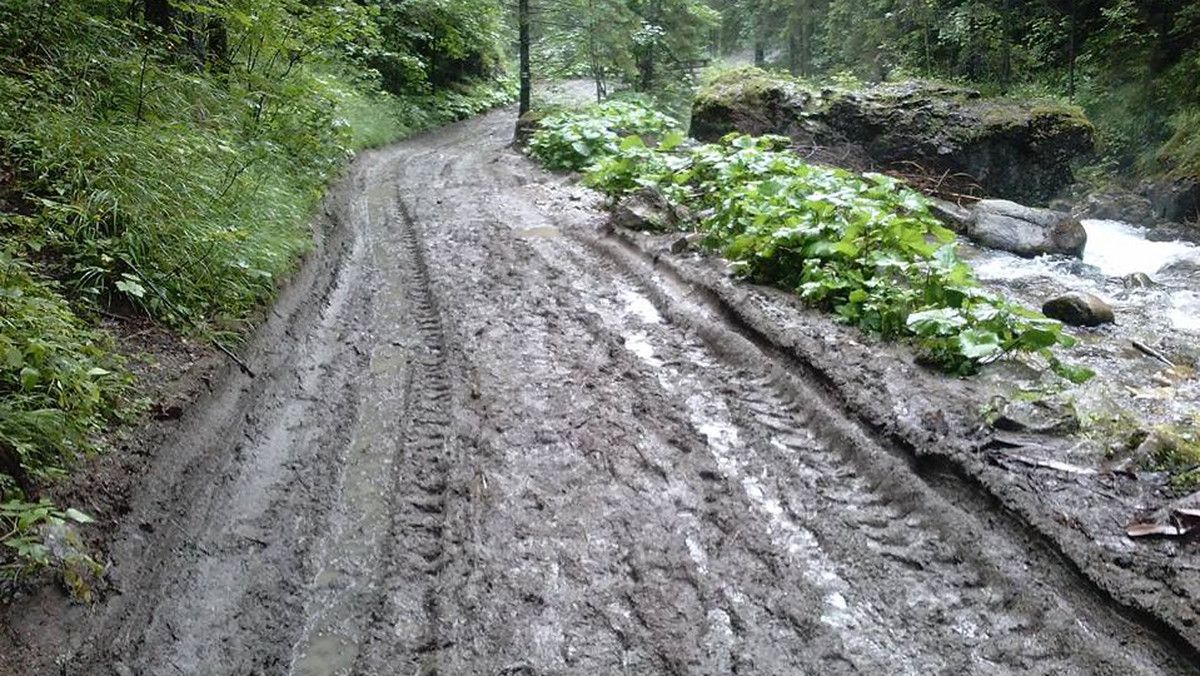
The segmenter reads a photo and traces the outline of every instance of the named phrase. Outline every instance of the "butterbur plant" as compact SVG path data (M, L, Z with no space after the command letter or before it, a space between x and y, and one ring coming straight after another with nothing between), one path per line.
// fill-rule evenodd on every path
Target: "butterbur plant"
M791 151L785 137L732 135L715 144L684 148L681 136L666 134L657 146L637 136L598 135L596 145L584 144L566 161L563 129L582 136L587 129L613 130L612 121L575 116L546 130L535 156L551 167L589 167L584 181L614 198L642 189L653 189L670 203L705 215L695 226L705 235L708 246L724 254L741 278L794 290L809 304L880 337L910 341L923 359L953 374L973 374L981 365L1014 353L1033 353L1044 357L1054 372L1076 383L1089 379L1092 372L1060 362L1050 349L1075 344L1060 323L1010 302L983 288L955 252L955 235L934 218L924 197L898 180L881 174L860 174L808 163Z
M540 128L531 137L529 147L530 153L549 169L582 170L607 157L611 157L622 151L622 141L627 138L659 139L678 129L679 125L675 120L656 111L629 102L613 101L594 105L578 111L565 111L550 115L540 122Z

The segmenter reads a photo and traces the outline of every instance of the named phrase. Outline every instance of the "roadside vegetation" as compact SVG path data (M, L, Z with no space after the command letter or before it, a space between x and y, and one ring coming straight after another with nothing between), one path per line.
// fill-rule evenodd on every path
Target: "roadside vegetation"
M615 199L644 190L697 217L678 220L678 227L702 231L708 246L724 254L742 277L796 291L806 302L872 334L912 342L926 359L950 372L966 375L977 371L980 365L1014 353L1039 353L1055 371L1072 380L1087 380L1091 373L1062 364L1049 349L1075 343L1058 322L1004 300L983 289L955 253L954 234L940 225L923 196L895 179L879 174L858 174L808 163L790 149L788 138L730 135L718 144L684 146L684 136L669 119L631 104L604 104L548 117L530 141L530 152L550 168L586 169L585 181Z
M0 578L11 579L43 566L61 567L69 578L77 570L46 537L67 522L84 523L89 516L38 495L96 449L102 431L135 412L135 387L115 352L112 338L96 327L99 317L145 317L182 333L227 344L239 341L257 310L272 299L311 243L310 217L331 182L356 152L511 101L516 87L504 73L503 15L498 2L409 2L383 6L340 0L301 4L282 0L175 2L171 0L56 2L13 0L0 6L0 218L0 543ZM86 591L77 573L67 581L76 592Z

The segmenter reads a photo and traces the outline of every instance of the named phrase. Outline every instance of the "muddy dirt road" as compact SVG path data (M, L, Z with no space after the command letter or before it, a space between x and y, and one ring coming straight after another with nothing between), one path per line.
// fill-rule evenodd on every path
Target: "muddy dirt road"
M927 483L894 451L857 426L799 371L722 320L720 313L610 237L589 196L538 171L508 148L513 111L500 111L364 157L329 209L335 220L315 257L246 355L259 377L237 376L184 420L184 432L153 466L113 553L117 594L61 638L61 674L289 674L298 676L447 674L1194 674L1188 651L1126 619L1042 545L968 489Z

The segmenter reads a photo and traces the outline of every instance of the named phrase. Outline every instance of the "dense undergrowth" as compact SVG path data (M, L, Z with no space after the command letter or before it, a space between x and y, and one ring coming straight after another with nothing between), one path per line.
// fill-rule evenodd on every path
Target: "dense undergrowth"
M878 174L862 175L808 163L788 149L787 138L731 135L720 143L685 148L682 135L658 118L626 107L599 106L574 113L562 112L531 137L531 152L549 166L587 167L586 182L614 198L641 190L652 190L672 205L702 216L682 224L703 231L708 245L724 254L744 278L793 290L811 305L834 313L838 319L883 337L904 339L915 345L927 360L953 373L971 374L982 364L1015 352L1039 353L1063 376L1082 381L1090 374L1058 362L1049 348L1074 344L1058 322L1004 300L982 288L955 253L954 234L940 225L921 195L892 178ZM637 128L652 132L644 138Z
M100 432L129 409L130 383L108 337L93 327L98 315L143 315L176 330L225 342L238 340L257 309L270 300L311 243L310 217L330 181L338 176L353 153L513 100L514 87L490 78L439 83L416 79L406 91L384 91L380 74L360 64L396 58L381 45L372 8L351 2L302 4L282 2L160 3L171 15L139 17L116 3L99 0L68 3L17 0L0 6L0 216L0 542L0 579L56 562L41 537L48 527L84 518L34 498L36 493L94 450Z

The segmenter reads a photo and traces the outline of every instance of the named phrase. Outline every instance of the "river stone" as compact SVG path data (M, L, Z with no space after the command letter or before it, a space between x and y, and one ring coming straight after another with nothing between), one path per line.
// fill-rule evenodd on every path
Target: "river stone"
M936 198L928 198L931 213L945 224L950 229L960 234L967 231L972 219L972 211L952 202Z
M1044 303L1042 310L1046 316L1074 326L1097 326L1115 321L1112 307L1096 296L1088 293L1078 292L1071 292L1049 300Z
M974 206L970 220L967 224L966 233L972 240L989 247L1007 251L1026 257L1034 257L1045 254L1062 254L1080 257L1087 242L1087 234L1080 222L1068 213L1024 206L1007 200L983 200Z
M1144 225L1149 225L1156 221L1155 211L1149 198L1131 191L1115 188L1088 194L1076 208L1077 213L1084 218L1115 221Z
M1147 288L1155 286L1153 279L1147 274L1140 272L1136 272L1127 275L1122 278L1125 288Z

